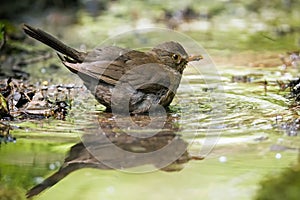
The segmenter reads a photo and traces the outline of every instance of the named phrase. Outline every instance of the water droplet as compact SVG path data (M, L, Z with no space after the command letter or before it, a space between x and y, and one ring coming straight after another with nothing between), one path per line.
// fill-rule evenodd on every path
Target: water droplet
M223 163L227 162L227 157L226 156L222 156L220 157L219 158L219 162Z
M42 177L35 177L34 180L35 183L38 184L42 183L44 180L44 178Z
M52 164L49 164L49 169L51 170L55 170L56 168L55 164L54 163L50 163Z
M278 152L275 156L276 159L281 159L282 155L279 153Z

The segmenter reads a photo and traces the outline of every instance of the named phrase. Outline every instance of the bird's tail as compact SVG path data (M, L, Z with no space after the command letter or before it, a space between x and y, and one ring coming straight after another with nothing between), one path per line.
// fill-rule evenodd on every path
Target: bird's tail
M81 63L84 59L86 54L82 52L80 52L68 46L57 39L51 35L43 31L44 30L37 29L29 25L25 24L23 24L23 29L26 34L35 39L45 44L54 49L60 53L71 58L76 61Z

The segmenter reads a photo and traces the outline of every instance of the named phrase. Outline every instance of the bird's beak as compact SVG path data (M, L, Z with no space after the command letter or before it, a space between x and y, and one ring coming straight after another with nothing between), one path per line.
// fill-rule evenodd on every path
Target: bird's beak
M194 61L198 61L204 58L203 57L202 55L192 55L188 57L187 61L189 62Z

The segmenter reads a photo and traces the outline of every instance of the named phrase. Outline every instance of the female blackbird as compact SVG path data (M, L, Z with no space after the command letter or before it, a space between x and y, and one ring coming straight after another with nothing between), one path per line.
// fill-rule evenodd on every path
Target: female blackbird
M90 52L80 52L66 45L49 34L39 29L34 28L24 23L23 29L26 34L49 46L60 53L59 57L64 65L72 72L77 74L83 80L85 85L94 95L98 101L112 111L132 113L133 114L149 112L150 109L154 109L160 106L166 107L169 106L173 99L180 82L183 71L189 61L197 61L203 58L201 55L197 56L189 56L183 47L178 43L173 41L161 43L150 50L145 52L112 46L97 48Z

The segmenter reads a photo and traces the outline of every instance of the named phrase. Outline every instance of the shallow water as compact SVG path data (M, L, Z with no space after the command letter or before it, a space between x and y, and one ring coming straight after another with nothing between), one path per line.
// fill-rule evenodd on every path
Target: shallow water
M64 121L49 119L25 122L13 122L10 132L17 139L15 143L0 144L0 174L2 193L13 199L19 197L24 199L26 191L57 172L61 175L56 184L44 190L35 199L140 199L142 194L144 199L253 199L261 181L267 176L276 174L298 162L299 136L289 136L288 132L281 127L294 117L294 113L288 108L289 102L276 84L276 80L287 80L291 76L286 74L283 76L278 68L253 69L246 72L242 67L221 67L217 70L220 75L219 82L209 82L216 79L216 73L210 76L196 73L192 70L187 70L169 114L150 118L146 116L124 117L116 117L101 111L92 98L88 97L84 109L76 109L76 101L69 117ZM249 82L231 82L232 77L240 74L249 76ZM269 80L266 92L263 84L264 80ZM103 132L107 136L108 140L103 140ZM159 134L149 138L149 134L154 134L158 132ZM70 147L73 151L68 158ZM158 154L148 155L150 151ZM73 162L75 168L69 168ZM120 152L110 147L117 147ZM82 147L76 150L73 146ZM130 134L124 138L124 133ZM58 171L61 166L64 170ZM132 125L129 129L128 123Z

